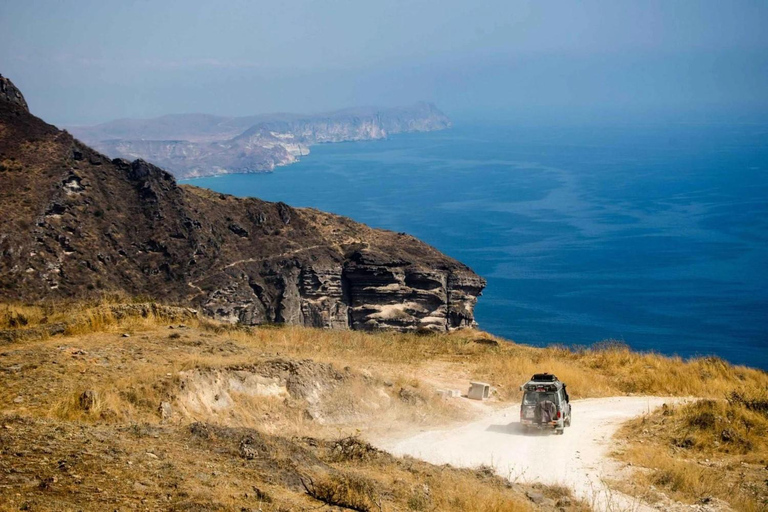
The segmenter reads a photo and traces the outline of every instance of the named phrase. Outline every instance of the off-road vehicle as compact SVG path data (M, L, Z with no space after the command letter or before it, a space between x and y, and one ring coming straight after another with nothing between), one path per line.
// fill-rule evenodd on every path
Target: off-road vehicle
M572 414L568 395L565 384L558 380L556 376L548 373L534 374L530 381L520 387L524 393L521 406L520 417L520 422L525 428L553 429L558 434L563 434L565 426L570 426Z

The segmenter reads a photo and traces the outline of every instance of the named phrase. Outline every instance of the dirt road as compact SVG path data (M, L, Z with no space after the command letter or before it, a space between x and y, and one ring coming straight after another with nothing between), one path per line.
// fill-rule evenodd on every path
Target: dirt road
M544 432L527 433L519 422L519 405L495 411L480 420L454 428L421 432L408 438L377 443L381 448L397 455L408 455L438 464L449 463L455 466L472 467L483 464L492 466L498 474L514 481L560 484L570 487L576 494L592 504L595 510L654 510L618 493L610 491L602 480L616 474L618 467L609 457L611 436L624 421L676 400L657 397L613 397L572 401L573 415L572 425L560 436Z

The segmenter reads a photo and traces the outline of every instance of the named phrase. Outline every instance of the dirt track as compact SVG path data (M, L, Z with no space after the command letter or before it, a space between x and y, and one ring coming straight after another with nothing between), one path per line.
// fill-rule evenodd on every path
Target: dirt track
M624 421L676 400L657 397L612 397L572 401L573 423L562 436L536 431L528 433L519 422L519 404L493 412L480 420L454 428L423 432L404 439L378 443L380 447L397 455L408 455L438 464L449 463L455 466L471 467L483 464L492 466L501 475L515 481L565 485L593 505L596 510L652 510L623 495L609 491L602 480L616 474L617 466L609 458L611 436Z

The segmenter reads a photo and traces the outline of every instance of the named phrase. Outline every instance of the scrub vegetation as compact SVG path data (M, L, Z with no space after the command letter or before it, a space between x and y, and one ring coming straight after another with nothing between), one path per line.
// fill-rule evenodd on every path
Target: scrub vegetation
M467 419L473 412L465 400L440 400L436 388L462 389L470 379L488 381L495 388L491 404L520 400L519 386L537 372L550 371L567 383L572 398L636 394L708 398L703 401L639 419L689 425L689 408L702 408L683 449L693 457L759 465L765 445L765 414L750 395L733 395L733 391L768 388L768 374L707 357L688 360L632 351L620 343L608 342L589 347L536 348L500 340L480 331L464 330L448 334L339 331L272 325L253 328L234 327L202 319L189 309L115 297L98 302L0 306L0 401L3 405L0 420L0 501L7 510L68 508L98 510L123 504L145 508L212 510L308 510L323 505L355 510L581 510L587 507L566 493L541 490L546 499L535 503L528 498L529 486L498 479L489 468L471 471L394 458L371 447L364 440ZM665 469L662 450L644 462L643 479ZM668 490L681 499L695 499L683 484ZM639 453L629 445L621 457L638 462ZM673 437L658 436L662 446Z
M754 388L745 385L718 400L700 400L676 406L669 406L628 423L616 436L627 441L625 447L616 454L619 459L639 468L634 473L631 485L624 486L626 490L649 501L658 501L660 492L675 499L692 503L707 503L715 499L722 500L738 510L755 511L768 509L768 387Z

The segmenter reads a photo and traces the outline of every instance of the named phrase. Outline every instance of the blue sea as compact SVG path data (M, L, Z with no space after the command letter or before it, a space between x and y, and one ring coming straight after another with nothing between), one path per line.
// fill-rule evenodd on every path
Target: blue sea
M604 339L622 340L634 348L684 356L717 355L732 362L768 369L768 124L643 124L600 126L510 126L499 123L460 123L443 132L396 135L387 140L314 146L302 162L265 174L235 175L193 180L188 183L222 192L332 211L376 227L410 233L465 263L489 281L475 311L482 329L518 342L539 345L555 343L588 345Z

